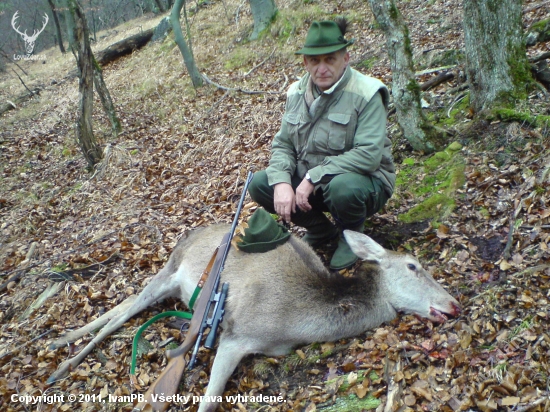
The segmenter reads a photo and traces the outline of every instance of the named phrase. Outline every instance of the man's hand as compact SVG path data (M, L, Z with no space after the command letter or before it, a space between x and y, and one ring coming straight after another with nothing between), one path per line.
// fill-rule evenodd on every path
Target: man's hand
M314 191L315 187L311 182L304 178L296 190L296 204L302 211L306 212L312 209L311 205L309 204L308 199L310 195Z
M275 211L285 222L290 223L291 219L291 213L296 213L296 197L293 189L291 185L287 183L279 183L274 186L274 207Z

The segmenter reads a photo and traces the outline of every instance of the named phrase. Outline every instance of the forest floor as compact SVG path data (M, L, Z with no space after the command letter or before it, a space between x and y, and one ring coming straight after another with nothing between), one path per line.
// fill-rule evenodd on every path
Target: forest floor
M183 232L201 225L231 221L247 170L261 170L268 164L270 143L280 124L287 87L303 73L301 61L292 52L300 48L310 22L345 14L351 19L352 66L391 84L391 76L383 39L365 2L350 0L335 2L276 1L280 12L269 33L257 42L246 41L252 26L251 13L236 0L202 2L190 15L194 50L200 70L216 83L236 90L227 91L210 85L194 91L172 38L150 45L105 67L104 74L125 131L115 139L110 136L110 127L96 99L94 119L95 132L105 150L105 161L91 174L74 140L73 126L78 102L78 80L68 74L74 69L74 57L46 50L44 62L18 62L29 75L21 77L29 87L40 86L41 95L0 117L0 283L22 273L0 291L0 411L131 410L132 404L94 402L93 396L137 394L129 379L131 340L137 328L158 312L185 308L178 300L159 304L137 316L99 346L68 378L48 387L45 382L60 363L90 340L86 337L67 348L49 350L47 346L66 330L78 328L140 290L163 265ZM408 23L419 71L451 65L455 78L424 93L427 114L447 130L458 151L434 157L411 151L391 114L388 126L400 179L392 200L369 222L367 232L388 248L413 252L463 307L463 314L439 326L406 314L356 338L298 348L291 356L275 358L251 357L241 363L227 384L225 395L280 396L284 401L224 403L223 410L318 411L400 410L405 411L548 411L550 407L550 336L547 331L550 318L550 126L528 120L550 113L547 92L537 87L517 110L529 115L527 120L474 123L465 103L460 2L448 0L398 2ZM137 364L141 387L151 384L165 364L164 350L157 345L171 338L181 342L181 332L160 321L144 334L153 347ZM182 394L203 395L213 356L201 351L201 364L183 378ZM160 18L151 16L105 32L94 51L157 24ZM434 204L441 213L421 222L402 219L427 198L443 194L452 200ZM84 402L27 405L12 399L12 395L73 394ZM10 69L0 75L0 97L3 102L25 91ZM550 16L548 2L525 1L524 27ZM528 49L530 57L550 49L549 41ZM197 404L173 404L171 411L196 410ZM419 76L421 83L439 74L438 70ZM255 208L248 200L243 219Z

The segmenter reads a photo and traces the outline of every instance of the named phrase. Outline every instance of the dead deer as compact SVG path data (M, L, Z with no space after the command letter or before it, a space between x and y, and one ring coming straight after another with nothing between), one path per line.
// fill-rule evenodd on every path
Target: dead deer
M396 317L398 311L412 313L435 322L445 322L448 315L457 316L461 311L459 303L442 288L414 257L404 253L388 251L366 235L345 230L345 236L352 249L363 261L352 278L329 272L315 253L305 242L293 236L284 244L273 250L260 255L231 250L222 273L221 282L230 282L224 321L205 399L215 399L223 393L227 380L245 355L261 353L270 356L286 355L293 347L314 342L332 341L358 335ZM61 378L80 363L89 352L106 337L120 327L130 318L147 307L168 297L177 297L188 303L202 271L206 266L213 250L228 230L227 225L214 225L185 234L174 249L167 264L151 281L137 297L131 297L98 319L76 331L70 332L53 344L52 348L61 347L107 324L77 356L62 363L58 369L49 379L49 383ZM199 407L200 412L216 410L216 402L203 403Z

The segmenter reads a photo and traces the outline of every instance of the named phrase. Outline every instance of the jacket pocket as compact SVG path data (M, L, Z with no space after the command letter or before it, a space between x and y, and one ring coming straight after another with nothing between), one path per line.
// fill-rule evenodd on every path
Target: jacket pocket
M339 113L329 113L328 118L330 121L328 147L333 150L345 150L348 137L348 126L350 122L351 117L349 114Z
M288 113L283 116L283 119L287 124L289 131L294 130L292 129L296 130L300 124L301 116L300 114L292 113Z

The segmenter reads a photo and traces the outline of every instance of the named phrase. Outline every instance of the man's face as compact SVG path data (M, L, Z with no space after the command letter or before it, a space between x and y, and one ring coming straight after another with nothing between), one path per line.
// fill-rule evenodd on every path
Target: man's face
M304 55L304 64L306 69L310 74L313 82L321 91L325 91L329 89L340 79L348 64L349 60L349 53L345 50L341 50L328 54L311 56L309 55Z

